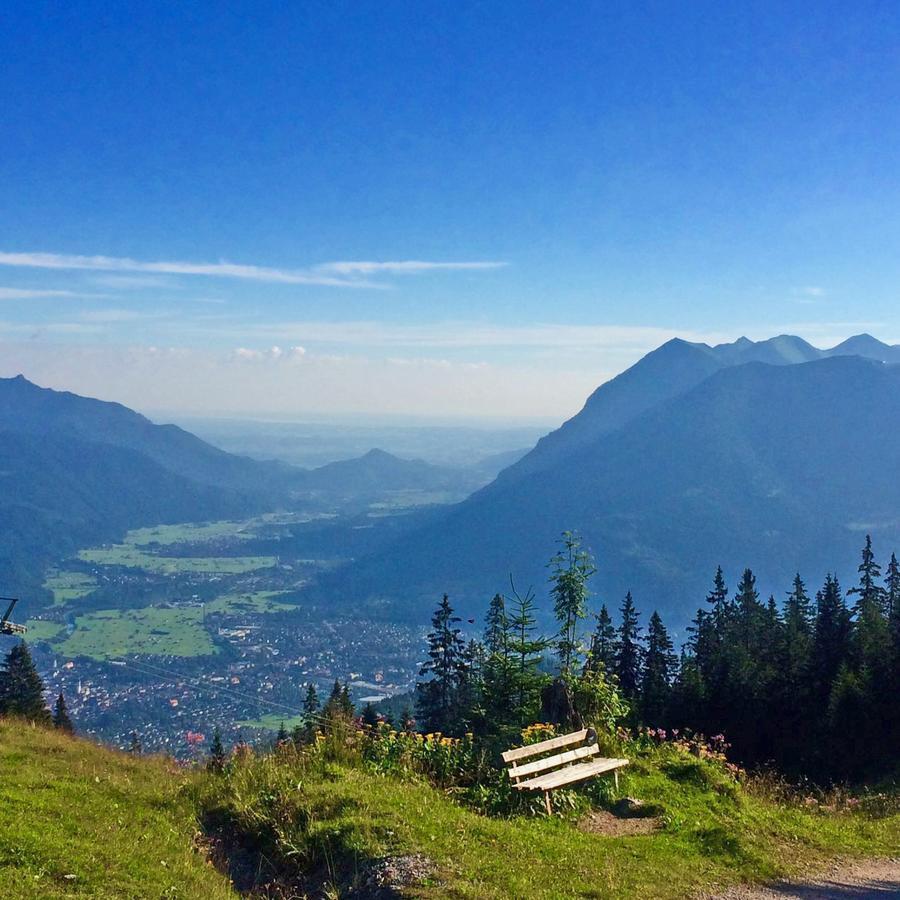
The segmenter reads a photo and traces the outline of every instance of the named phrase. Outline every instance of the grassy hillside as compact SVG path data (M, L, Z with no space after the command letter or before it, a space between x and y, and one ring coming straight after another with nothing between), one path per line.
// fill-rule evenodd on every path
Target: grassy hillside
M292 748L261 756L246 751L229 761L224 774L187 773L153 757L134 758L16 722L0 722L0 894L3 898L235 898L229 883L196 847L199 827L222 865L229 864L237 887L269 890L268 896L344 896L351 883L372 886L374 873L394 872L389 896L480 898L683 898L739 881L756 881L796 872L835 856L888 856L900 843L900 817L895 796L840 803L777 799L773 791L738 783L719 761L695 758L674 745L636 750L619 792L643 800L650 818L617 818L607 791L594 791L595 808L560 797L561 816L489 817L462 803L462 793L435 788L413 773L385 774L350 751L338 763L322 748L297 752ZM416 876L404 882L406 869Z
M358 761L330 762L324 753L303 754L288 746L272 755L231 761L224 775L206 780L198 805L211 832L219 835L225 847L239 848L236 884L249 874L317 895L342 896L350 884L366 884L386 859L415 860L424 877L402 887L402 896L488 898L685 898L740 881L763 881L818 865L835 856L888 856L900 844L900 810L894 796L835 804L836 797L817 802L810 798L778 799L772 785L741 785L720 762L696 758L672 745L630 754L634 762L622 775L620 793L642 800L647 817L618 816L610 782L592 787L594 807L584 797L557 792L560 816L487 817L461 801L465 790L439 790L411 774L379 774L374 767Z
M133 757L108 751L88 742L12 721L0 721L0 896L9 900L40 898L163 898L167 900L222 899L235 897L227 881L194 849L195 817L182 789L189 777L159 759Z

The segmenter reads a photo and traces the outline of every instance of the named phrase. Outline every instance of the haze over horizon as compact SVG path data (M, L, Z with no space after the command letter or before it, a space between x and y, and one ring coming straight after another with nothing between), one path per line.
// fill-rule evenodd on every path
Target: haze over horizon
M0 373L152 411L280 417L353 414L561 420L575 413L595 388L671 337L711 343L794 333L822 348L864 331L890 343L900 340L898 158L899 11L868 2L849 10L665 5L651 14L584 3L553 16L537 4L403 8L340 2L278 12L240 3L212 18L194 9L118 8L89 3L41 17L30 3L6 6L0 40L7 75L0 83L5 151L0 161Z

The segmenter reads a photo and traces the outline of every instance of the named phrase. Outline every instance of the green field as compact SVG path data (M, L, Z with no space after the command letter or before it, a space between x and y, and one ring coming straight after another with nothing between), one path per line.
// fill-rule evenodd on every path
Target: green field
M58 651L69 658L82 655L98 659L106 659L135 654L180 656L185 657L209 655L217 652L204 623L204 615L217 613L237 616L250 613L257 615L293 609L292 605L276 600L284 591L260 591L241 594L225 594L199 607L151 607L127 610L101 610L76 617L74 633L58 641L64 625L40 620L29 620L29 638L52 642Z
M191 657L215 654L217 650L202 623L202 611L198 608L172 608L150 607L144 609L124 610L103 610L76 617L75 631L56 647L66 657L87 656L96 659L106 659L135 654Z
M169 525L161 525L131 530L126 534L123 544L135 546L144 546L153 543L164 545L210 541L228 537L239 539L245 539L253 536L251 522L222 521L206 523L188 523Z
M80 551L79 557L82 561L101 566L122 566L141 569L156 574L198 573L217 574L243 574L251 571L272 567L276 562L275 557L168 557L154 555L129 544L118 544L107 547Z
M238 722L238 726L242 727L258 729L265 729L270 731L277 732L282 722L289 733L295 727L303 724L303 716L290 716L274 713L261 716L257 719Z
M60 623L36 619L30 619L26 621L27 633L27 640L32 641L52 641L64 630L65 626Z
M287 592L281 591L258 591L240 594L229 594L223 595L205 604L205 608L208 613L220 612L225 613L235 613L250 612L260 614L289 610L297 608L292 604L280 602L275 599Z
M96 581L92 576L77 572L53 571L46 578L43 586L53 592L53 606L60 606L90 594L98 586Z

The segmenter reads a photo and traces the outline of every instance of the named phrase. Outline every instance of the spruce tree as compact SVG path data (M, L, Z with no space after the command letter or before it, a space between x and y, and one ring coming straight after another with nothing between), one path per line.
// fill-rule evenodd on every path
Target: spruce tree
M379 721L378 715L375 708L371 702L367 702L363 708L361 719L363 725L373 728L378 725Z
M461 620L454 613L448 597L445 593L432 618L432 629L428 636L428 659L420 670L420 676L426 676L427 680L417 683L417 707L426 731L451 734L458 730L460 716L458 707L460 683L465 664L464 655L464 644L458 624Z
M303 702L303 723L302 730L298 735L295 728L295 740L298 736L302 742L311 742L314 738L319 718L319 711L320 705L318 696L314 682L308 682Z
M68 712L63 693L60 692L55 703L52 719L54 727L67 733L74 734L74 726Z
M140 738L137 731L133 730L131 733L130 738L129 752L134 755L141 755L143 750Z
M221 773L226 763L226 753L222 741L220 729L217 725L214 730L213 738L207 763L207 769L212 772L217 773Z
M831 574L827 574L824 586L817 594L817 604L815 626L811 660L811 679L817 698L820 710L827 704L833 683L841 666L847 658L851 631L849 615L838 580Z
M889 620L900 605L900 563L897 559L896 554L892 552L885 579L885 589L884 593L886 605L886 610Z
M620 610L621 618L616 649L616 663L615 674L617 675L620 689L624 697L630 702L636 698L639 690L642 665L641 629L638 623L639 614L635 607L630 590L626 595Z
M279 745L287 742L289 737L286 728L284 720L282 719L279 726L275 741L276 745Z
M536 634L536 606L533 593L529 591L522 595L515 591L510 602L509 629L507 640L511 660L513 664L510 700L511 721L519 728L535 721L540 707L541 691L548 679L540 672L539 667L544 650L550 645L548 640Z
M0 673L0 715L13 715L44 724L50 724L51 716L44 699L44 686L34 664L27 646L24 642L19 642L8 652L3 669Z
M590 647L586 664L586 669L594 669L601 667L607 672L611 674L615 672L616 648L616 633L606 605L604 603L596 617L597 623L591 639Z
M675 654L672 642L658 612L654 611L648 625L647 646L643 666L641 681L640 711L645 724L659 726L667 723L667 715L671 698L672 685L677 669L678 658Z
M848 595L856 595L858 599L854 606L854 610L858 616L862 616L868 607L882 611L885 605L885 592L879 583L881 576L880 566L875 560L872 544L871 536L867 534L861 562L858 568L859 578L859 585L846 591Z
M580 539L573 532L567 531L562 534L559 550L550 561L552 572L550 580L555 616L560 627L556 642L556 649L560 664L560 675L565 681L573 677L573 666L581 649L578 634L580 624L587 614L586 605L589 579L596 571L590 554L582 548Z

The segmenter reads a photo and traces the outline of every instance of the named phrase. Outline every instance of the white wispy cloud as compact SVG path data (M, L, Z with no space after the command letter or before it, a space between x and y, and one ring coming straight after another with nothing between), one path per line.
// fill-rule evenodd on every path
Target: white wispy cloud
M0 252L0 265L51 270L76 270L212 277L284 284L363 288L383 288L385 284L365 279L365 275L394 274L411 274L437 270L482 269L496 268L505 264L497 262L439 262L417 261L385 262L346 262L326 263L305 269L288 269L227 262L145 261L120 257L75 255L40 252Z
M67 290L41 289L28 289L5 287L0 287L0 300L32 299L62 297L68 298L87 297L95 297L100 295L83 294Z
M322 264L315 267L315 271L347 275L372 275L384 273L393 274L413 274L445 270L486 270L506 267L509 263L502 261L474 261L442 262L415 260L404 260L400 261L341 261Z

